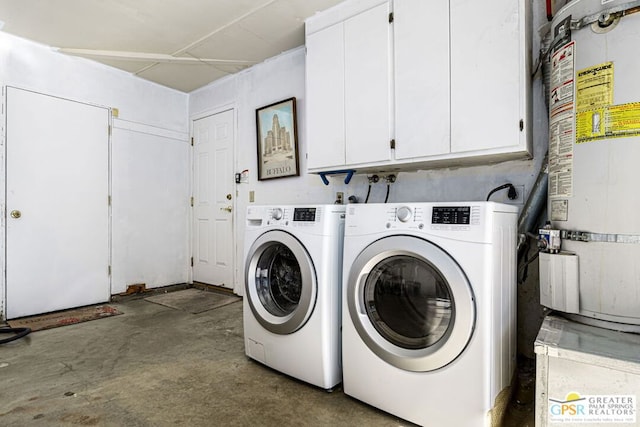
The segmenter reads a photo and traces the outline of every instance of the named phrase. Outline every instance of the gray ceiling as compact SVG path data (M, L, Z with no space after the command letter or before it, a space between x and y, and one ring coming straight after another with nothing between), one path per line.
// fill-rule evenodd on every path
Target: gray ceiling
M229 74L234 73L282 52L304 44L304 20L316 12L329 8L343 0L0 0L0 21L5 22L2 31L60 49L64 53L86 57L129 72L151 81L186 92L191 91Z

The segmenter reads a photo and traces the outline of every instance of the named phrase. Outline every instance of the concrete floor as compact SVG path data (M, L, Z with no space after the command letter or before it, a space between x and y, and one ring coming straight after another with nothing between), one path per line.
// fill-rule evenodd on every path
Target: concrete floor
M292 379L252 361L245 357L242 329L242 303L238 302L199 314L193 314L152 303L140 298L130 298L112 304L125 314L117 316L33 333L24 338L0 346L0 425L5 426L268 426L407 426L411 424L348 397L339 389L330 393ZM510 426L533 426L532 420L531 405L512 405Z

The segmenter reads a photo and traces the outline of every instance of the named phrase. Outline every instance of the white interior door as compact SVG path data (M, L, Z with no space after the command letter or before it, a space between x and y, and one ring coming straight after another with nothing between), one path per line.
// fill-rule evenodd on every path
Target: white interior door
M234 288L234 264L235 242L233 230L234 184L234 161L233 154L234 132L234 113L232 109L194 121L193 129L194 143L194 196L193 281L231 288Z
M103 302L110 298L109 259L109 109L103 108L14 88L7 88L6 167L6 303L8 319Z

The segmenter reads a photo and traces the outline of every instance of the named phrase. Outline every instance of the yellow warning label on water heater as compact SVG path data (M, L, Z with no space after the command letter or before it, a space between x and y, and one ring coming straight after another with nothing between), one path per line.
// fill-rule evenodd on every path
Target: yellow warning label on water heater
M609 131L615 134L620 133L632 133L636 136L640 130L640 103L630 103L628 104L612 106L608 108L608 131Z
M580 143L603 139L636 136L640 135L640 102L592 109L578 112L576 116L576 143Z
M607 107L583 111L578 112L576 116L576 143L586 142L598 139L602 139L605 138L605 132L604 119L607 108Z
M614 66L613 62L607 62L578 71L576 77L576 109L579 111L586 109L591 109L604 106L608 106L613 104L614 70Z

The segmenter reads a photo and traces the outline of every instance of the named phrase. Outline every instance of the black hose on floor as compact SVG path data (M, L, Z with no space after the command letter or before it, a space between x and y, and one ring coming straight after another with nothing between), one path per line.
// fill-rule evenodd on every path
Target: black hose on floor
M20 328L0 328L0 334L14 334L14 335L4 339L0 340L0 345L22 338L31 333L31 329L26 327Z

